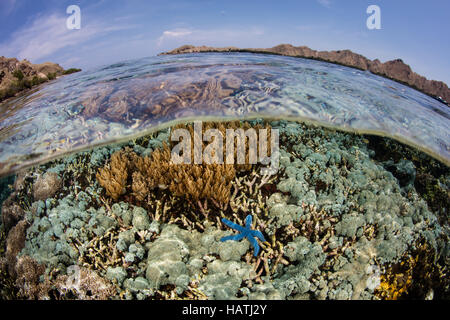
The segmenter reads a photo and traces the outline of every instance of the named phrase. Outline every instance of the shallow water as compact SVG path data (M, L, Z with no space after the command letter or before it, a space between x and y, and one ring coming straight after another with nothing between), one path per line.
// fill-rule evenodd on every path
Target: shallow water
M448 222L450 174L449 127L450 109L438 101L401 84L362 71L312 60L257 54L214 54L154 57L124 62L64 77L35 89L0 106L0 176L36 164L41 164L0 180L0 298L62 299L388 299L448 299L449 231ZM170 130L164 130L175 122L203 119L222 121L237 119L264 118L270 126L280 132L280 169L272 176L264 176L257 165L238 172L228 181L221 170L203 167L194 179L172 168L145 170L134 164L169 143ZM242 225L249 214L254 218L253 229L260 231L268 241L259 243L262 249L255 257L249 241L219 241L235 232L222 222L221 217ZM100 173L113 167L113 156L116 152L128 155L115 165L115 174L98 179ZM158 175L170 177L175 184L150 184ZM217 196L224 187L230 191L224 202L217 203ZM74 272L81 285L74 287L67 277ZM196 190L210 190L208 194L195 197Z
M161 162L153 154L170 140L170 130L163 130L151 135L74 154L20 172L12 179L0 181L0 197L7 197L2 206L0 230L0 298L60 299L346 299L448 299L449 232L447 195L450 184L449 169L425 154L387 138L343 132L297 122L272 120L269 125L280 132L280 169L270 177L263 175L258 165L240 169L229 181L218 167L201 166L197 174L188 167L173 166L162 170ZM249 241L220 241L236 233L220 217L241 225L249 214L253 219L252 229L261 232L266 241L259 241L260 252L256 254ZM139 158L150 155L155 166L150 170L141 169ZM149 187L158 176L167 177L172 184ZM219 204L217 196L222 187L230 189L229 197ZM145 192L138 188L143 174L147 182ZM128 155L118 162L112 160L117 153ZM200 197L195 196L197 190L210 190ZM72 272L78 282L69 281ZM222 123L227 127L233 128L233 123ZM113 173L109 178L105 173L111 169ZM118 183L123 185L117 189L112 186Z
M0 105L0 175L5 175L26 166L43 162L69 152L143 135L158 128L169 126L171 122L192 119L216 119L268 117L306 120L351 131L368 132L391 137L414 146L432 155L448 165L450 161L450 112L447 106L430 97L403 85L367 72L328 63L304 59L268 55L235 53L231 54L210 53L178 56L161 56L123 62L63 77L40 88Z

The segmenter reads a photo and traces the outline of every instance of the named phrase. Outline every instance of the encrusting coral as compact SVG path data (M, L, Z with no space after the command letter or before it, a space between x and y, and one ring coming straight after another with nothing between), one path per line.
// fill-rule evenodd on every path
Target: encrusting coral
M194 201L209 199L222 204L228 203L230 196L231 184L236 175L236 171L247 171L251 169L252 165L249 160L249 144L246 140L245 147L245 163L237 164L215 163L189 164L172 164L171 159L171 153L174 143L169 145L164 143L162 149L157 149L149 156L141 157L129 149L120 150L113 154L110 162L104 168L100 168L97 174L97 179L101 186L105 188L107 195L116 200L126 192L127 180L131 175L131 189L134 196L139 202L145 200L150 191L156 187L167 188L176 196L185 196ZM209 129L216 129L221 132L222 137L226 137L226 129L269 129L260 125L252 126L246 122L242 124L238 121L227 123L227 127L222 123L206 123L202 128L202 134ZM194 129L192 125L181 124L173 127L173 130L180 129L187 129L193 139L191 139L191 163L193 163L194 157ZM270 130L267 130L267 140L271 139ZM206 143L200 137L204 150ZM236 157L237 147L234 151L234 159ZM225 143L222 150L225 155ZM270 157L270 147L267 153Z

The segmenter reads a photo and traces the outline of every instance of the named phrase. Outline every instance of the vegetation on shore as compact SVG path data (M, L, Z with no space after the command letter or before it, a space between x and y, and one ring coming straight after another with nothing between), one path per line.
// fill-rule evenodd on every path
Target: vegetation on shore
M75 68L72 68L65 70L60 74L57 72L50 72L41 76L35 75L26 77L23 72L19 69L13 70L12 74L15 79L4 89L0 89L0 102L14 96L18 93L48 81L56 79L60 75L68 75L77 72L81 71L81 69Z

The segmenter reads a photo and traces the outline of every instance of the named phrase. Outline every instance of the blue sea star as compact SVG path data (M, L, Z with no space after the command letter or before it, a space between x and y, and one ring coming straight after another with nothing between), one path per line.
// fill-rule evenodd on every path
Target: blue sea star
M255 258L258 255L260 248L258 243L255 237L259 238L260 240L264 242L266 241L263 235L260 231L256 230L251 230L252 219L252 215L247 215L245 222L245 227L239 225L230 221L224 218L223 217L222 222L228 226L240 232L236 235L226 236L221 238L220 241L223 242L229 240L233 240L238 241L246 237L254 249L254 254Z

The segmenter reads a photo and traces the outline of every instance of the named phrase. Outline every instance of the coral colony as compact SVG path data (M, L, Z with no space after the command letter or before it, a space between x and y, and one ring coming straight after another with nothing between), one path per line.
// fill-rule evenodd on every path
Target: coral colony
M229 240L239 241L243 239L243 238L247 238L250 243L254 249L254 254L255 258L258 255L260 248L256 238L260 239L263 243L266 241L263 235L260 231L256 230L251 230L252 216L248 215L245 219L245 227L244 227L232 222L225 218L222 218L222 222L231 228L236 230L240 233L236 235L227 236L220 239L223 242Z
M278 167L279 155L278 151L279 147L279 134L277 129L258 128L258 132L253 128L228 128L225 130L226 144L224 148L224 132L218 128L210 128L203 130L202 121L194 121L193 142L191 140L192 132L184 128L178 128L173 131L171 137L171 141L178 141L182 138L180 142L172 148L171 157L172 164L190 164L193 157L193 164L201 164L204 162L208 164L224 164L224 149L226 149L225 160L225 164L234 164L237 157L236 164L256 164L259 159L261 164L267 165L270 161L270 168L263 168L263 172L275 174ZM204 147L202 142L213 140L210 144ZM268 145L268 132L270 129L270 149ZM266 154L270 151L271 155L270 157ZM238 142L235 148L235 140Z

